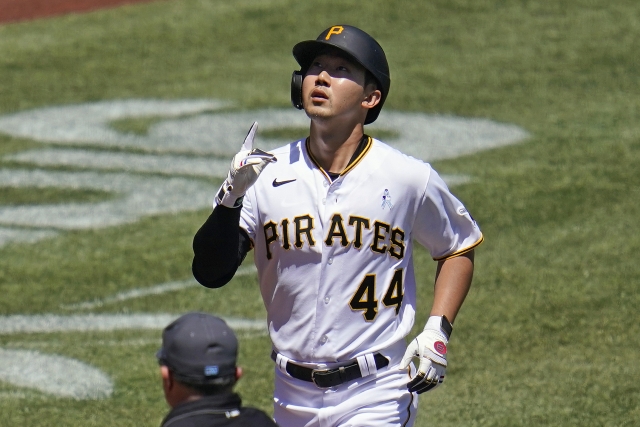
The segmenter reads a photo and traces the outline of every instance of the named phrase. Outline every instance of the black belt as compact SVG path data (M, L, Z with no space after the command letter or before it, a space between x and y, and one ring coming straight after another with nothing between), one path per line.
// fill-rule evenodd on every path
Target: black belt
M359 365L357 360L336 368L324 370L318 370L295 364L291 362L287 362L286 367L286 371L294 378L305 381L315 383L318 387L325 388L337 386L346 382L354 380L362 377ZM377 352L374 357L377 370L385 367L389 364L389 360L384 356ZM275 362L277 357L277 353L273 350L271 357Z

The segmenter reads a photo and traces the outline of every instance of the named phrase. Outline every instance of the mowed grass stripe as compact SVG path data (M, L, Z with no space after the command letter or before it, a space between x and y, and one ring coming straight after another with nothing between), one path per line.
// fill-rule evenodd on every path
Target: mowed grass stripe
M138 288L118 293L112 296L106 297L102 299L79 303L62 305L61 308L68 310L86 310L104 306L105 305L125 301L130 299L139 298L152 295L160 295L169 292L179 291L187 288L201 285L193 279L182 281L165 283L144 288ZM255 266L240 267L234 276L238 277L248 275L255 274L256 270Z

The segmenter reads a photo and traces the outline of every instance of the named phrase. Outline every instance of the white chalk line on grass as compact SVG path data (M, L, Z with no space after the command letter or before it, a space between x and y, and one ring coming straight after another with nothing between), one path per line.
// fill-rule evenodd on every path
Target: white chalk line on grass
M104 299L65 305L61 305L61 308L69 310L86 309L91 309L100 307L112 303L122 302L127 300L149 296L158 295L174 291L182 290L186 288L198 286L197 282L191 279L185 281L165 283L147 288L139 288L119 293Z
M150 345L160 345L161 341L161 337L158 333L156 338L108 339L104 339L89 337L84 337L82 341L84 345L115 347L140 347ZM9 345L12 349L35 350L41 350L45 349L49 351L57 349L65 349L69 347L69 343L57 340L40 340L30 341L32 340L19 341L11 340Z
M34 243L43 239L57 236L59 233L52 230L36 230L16 228L4 227L0 227L0 247L11 242L15 241L27 243Z
M193 211L210 207L212 197L205 196L213 193L211 184L201 181L176 177L139 176L126 173L100 173L89 171L54 171L0 168L0 186L15 188L33 188L89 189L117 194L116 198L93 203L68 203L4 206L0 204L0 226L44 227L73 230L86 229L96 229L136 222L141 218L146 216Z
M229 159L206 158L170 155L137 154L131 153L120 153L74 149L38 149L5 156L7 160L41 166L68 166L96 170L118 170L141 173L159 173L167 175L179 175L209 177L225 177L229 169Z
M99 346L110 347L142 347L151 345L160 347L161 343L161 335L154 330L155 338L105 339L89 336L82 339L83 345ZM48 352L59 350L64 350L69 347L69 343L57 340L25 340L21 341L12 339L9 344L10 348L14 349L33 350L44 350ZM236 329L235 332L239 338L248 339L258 337L267 336L267 332L266 326L262 329ZM259 322L265 323L263 320Z
M179 317L179 314L159 313L140 313L138 314L92 314L61 316L53 314L31 315L16 315L0 316L0 335L8 335L30 333L47 333L107 331L141 329L160 330ZM228 325L233 329L266 330L266 320L254 320L235 318L224 318Z
M69 310L90 309L101 307L108 304L126 301L127 300L149 296L160 295L166 293L185 289L191 287L201 286L193 279L188 280L164 283L149 287L133 289L100 299L78 303L61 305L61 308ZM241 268L236 272L235 276L251 275L257 272L255 266L247 266Z
M61 356L48 354L42 354L36 351L26 350L20 350L0 349L0 380L19 387L28 387L49 394L76 399L102 399L110 396L113 391L113 382L107 375L97 369L77 360Z

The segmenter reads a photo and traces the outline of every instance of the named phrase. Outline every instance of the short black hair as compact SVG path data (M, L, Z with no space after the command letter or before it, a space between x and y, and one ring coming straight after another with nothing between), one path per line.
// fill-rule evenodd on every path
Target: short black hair
M237 381L235 375L231 376L226 376L213 379L205 383L196 384L182 380L178 377L175 378L176 381L198 393L198 394L207 396L221 394L231 392Z
M365 87L371 84L375 85L375 89L379 89L381 85L375 77L369 70L365 69Z

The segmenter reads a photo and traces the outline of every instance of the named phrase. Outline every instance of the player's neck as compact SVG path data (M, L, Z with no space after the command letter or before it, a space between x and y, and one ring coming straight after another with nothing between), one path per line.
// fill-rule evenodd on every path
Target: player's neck
M349 130L329 129L315 125L312 121L311 126L309 144L311 152L315 159L326 172L341 173L347 166L353 154L357 148L364 134L363 126L360 124Z

